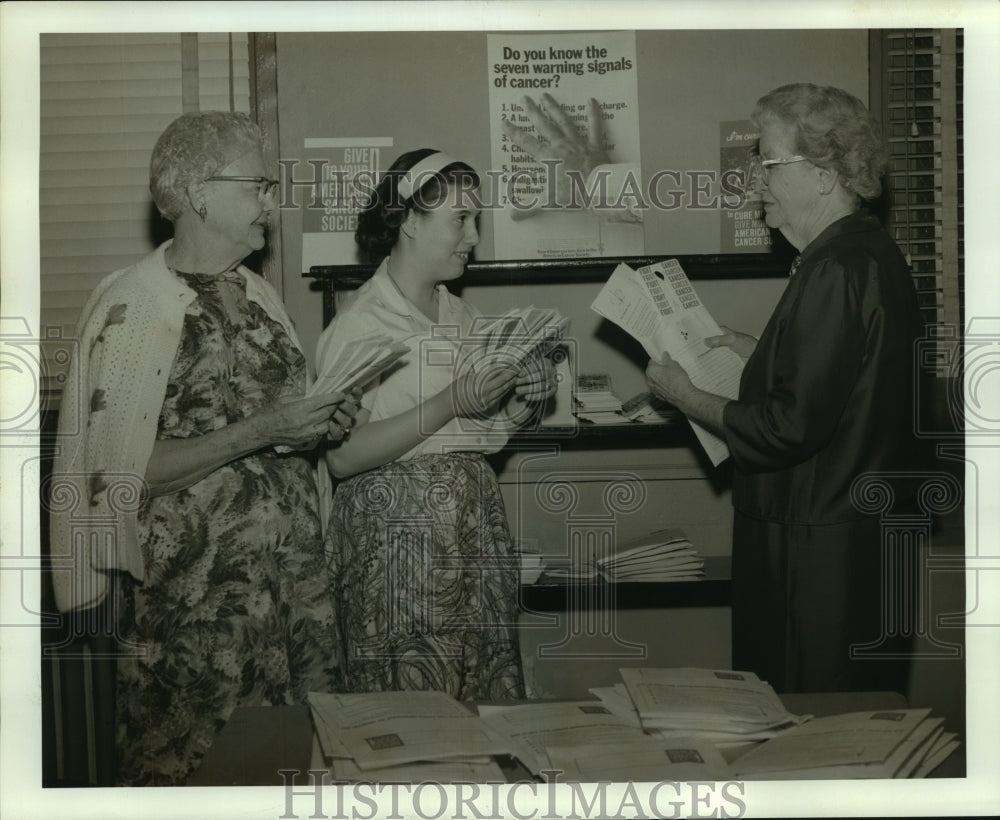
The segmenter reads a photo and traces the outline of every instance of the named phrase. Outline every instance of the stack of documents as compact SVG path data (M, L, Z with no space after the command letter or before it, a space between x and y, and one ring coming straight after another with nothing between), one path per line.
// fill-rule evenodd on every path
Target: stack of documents
M544 703L513 706L480 706L479 710L484 720L499 734L507 738L514 754L528 770L539 776L543 770L558 770L560 779L570 781L624 780L645 781L692 779L728 779L732 775L723 758L710 744L691 739L665 743L650 738L632 721L615 714L598 701L578 701L561 703Z
M759 745L736 759L732 765L737 777L744 779L776 780L781 779L910 778L925 777L959 746L955 734L942 732L942 718L929 718L930 709L903 709L852 713L819 718L791 729Z
M609 550L595 545L571 558L554 556L541 557L541 569L547 580L605 581L610 583L694 581L703 577L704 561L682 530L674 528L656 531L625 542Z
M599 699L608 710L629 722L632 725L641 728L642 724L638 713L625 685L621 683L617 683L610 687L594 687L587 690Z
M677 260L672 259L635 270L623 263L617 267L590 307L594 311L621 327L642 344L650 358L659 361L666 352L686 371L693 384L700 389L727 398L736 398L744 362L736 353L727 347L709 348L704 344L704 338L721 334L721 329L705 308ZM692 421L693 429L713 464L717 465L730 455L726 443Z
M621 412L628 420L656 424L675 423L680 415L677 410L667 403L657 398L648 392L641 392L623 403Z
M628 743L595 744L589 743L576 746L547 746L548 768L560 772L559 779L565 782L667 782L712 780L723 781L735 779L732 770L715 746L704 740L679 738L666 742L645 735Z
M577 378L573 399L574 413L578 418L597 424L622 424L625 420L621 414L622 408L621 400L612 389L610 376L606 374L580 374Z
M645 731L660 739L689 736L710 741L718 745L734 744L767 739L806 720L787 711L772 688L751 672L725 671L684 668L626 668L619 671Z
M344 781L395 782L439 782L503 780L503 773L490 756L511 752L509 741L495 733L484 721L447 694L436 691L392 691L360 694L309 693L308 699L318 740L325 759L331 763L335 779Z
M681 529L663 529L615 546L612 554L594 557L599 573L610 582L651 582L697 580L702 576L704 562Z
M595 563L591 560L581 557L570 558L554 556L543 556L542 561L542 578L543 582L565 583L571 581L591 583L600 581L601 577Z
M308 391L308 395L339 391L346 393L356 387L363 387L393 367L397 362L410 349L405 344L394 342L389 336L382 334L373 334L348 342L339 349L336 356L329 362Z

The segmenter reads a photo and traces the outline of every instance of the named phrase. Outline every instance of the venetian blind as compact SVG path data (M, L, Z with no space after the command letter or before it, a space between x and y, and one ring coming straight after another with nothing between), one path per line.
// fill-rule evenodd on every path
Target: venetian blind
M42 34L40 41L40 215L41 329L47 354L42 390L58 390L66 363L59 340L71 339L82 306L97 283L110 272L134 263L171 233L158 216L149 194L148 169L150 154L157 137L172 120L186 110L250 110L247 34Z
M954 29L930 30L894 30L880 33L883 65L882 82L884 128L890 151L889 187L891 192L888 224L892 235L909 260L928 331L938 336L937 374L953 376L954 344L960 336L963 321L964 283L962 93L962 31Z

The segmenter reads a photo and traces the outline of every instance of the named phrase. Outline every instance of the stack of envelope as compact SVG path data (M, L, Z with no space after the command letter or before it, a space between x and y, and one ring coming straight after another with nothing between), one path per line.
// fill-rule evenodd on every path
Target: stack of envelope
M309 396L327 392L348 392L354 388L364 386L393 367L409 350L408 346L399 342L393 342L389 336L382 334L373 334L350 341L341 347L334 358L328 363L308 392Z

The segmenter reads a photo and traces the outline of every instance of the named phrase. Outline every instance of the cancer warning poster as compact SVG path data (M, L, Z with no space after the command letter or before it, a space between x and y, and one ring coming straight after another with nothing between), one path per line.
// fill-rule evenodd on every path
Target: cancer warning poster
M495 253L496 259L549 258L643 255L644 249L641 202L640 143L638 118L635 32L576 32L551 34L491 34L487 37L491 148L494 200L501 206L494 213ZM581 150L590 134L600 149L581 162ZM578 166L582 169L575 185L564 172ZM598 166L590 160L599 156ZM510 124L520 131L511 133Z
M750 159L757 146L759 135L756 129L749 120L720 122L720 185L722 190L720 217L720 253L764 253L771 251L772 237L764 220L763 207L759 192L755 191L749 183Z

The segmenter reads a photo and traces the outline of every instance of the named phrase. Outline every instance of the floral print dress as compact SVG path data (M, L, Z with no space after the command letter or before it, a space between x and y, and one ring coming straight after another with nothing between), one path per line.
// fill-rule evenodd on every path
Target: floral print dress
M221 467L186 489L151 498L138 517L147 577L141 584L122 573L123 637L117 675L119 782L129 785L176 785L191 774L235 707L303 703L307 691L336 689L338 670L332 599L327 582L313 469L306 458L265 448ZM282 327L258 305L247 300L243 278L236 272L213 278L177 273L198 295L187 310L158 425L157 439L201 436L245 418L283 395L302 395L305 388L305 361ZM238 320L226 313L221 291L225 287L240 310Z

